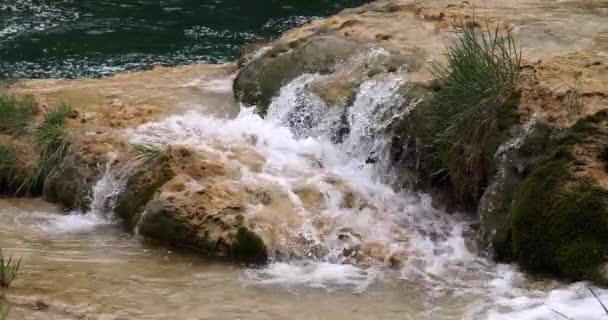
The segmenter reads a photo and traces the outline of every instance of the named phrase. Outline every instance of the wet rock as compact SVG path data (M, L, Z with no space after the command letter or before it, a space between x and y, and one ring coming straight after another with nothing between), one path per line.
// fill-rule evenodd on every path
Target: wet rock
M45 181L43 187L43 195L48 201L61 204L67 208L71 209L78 208L86 208L91 200L89 195L93 186L103 172L105 165L112 161L110 156L112 148L120 149L125 146L108 135L100 134L101 135L82 136L73 141L62 162L50 172Z
M553 129L546 123L541 121L534 124L530 131L517 133L513 145L507 146L496 155L497 171L490 184L484 193L480 201L477 212L479 217L480 225L478 236L483 246L489 247L498 260L509 260L511 256L511 249L510 234L508 230L510 211L515 197L525 177L545 152Z
M262 114L264 114L273 97L279 92L280 88L297 77L305 73L316 73L327 74L335 70L337 64L345 61L350 57L365 50L365 46L356 42L337 36L319 36L301 39L288 43L279 43L258 58L253 60L240 71L233 85L235 96L241 101L248 104L257 106Z
M123 219L126 227L130 230L134 229L139 221L144 208L154 197L159 188L161 187L175 175L175 173L170 166L163 162L150 163L143 164L134 168L130 173L127 179L125 186L118 196L114 211L117 216Z
M548 272L575 280L590 280L602 284L608 283L603 270L608 252L608 174L599 163L598 157L604 144L608 139L608 133L605 129L608 124L608 109L580 120L564 134L553 137L549 143L544 157L532 168L517 192L511 210L505 236L500 235L509 241L512 257L531 272Z

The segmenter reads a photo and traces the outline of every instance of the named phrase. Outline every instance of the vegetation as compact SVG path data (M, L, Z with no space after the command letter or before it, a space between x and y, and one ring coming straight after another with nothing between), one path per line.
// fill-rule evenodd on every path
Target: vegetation
M608 172L608 144L604 146L603 147L603 148L600 155L601 160L603 160L605 164L606 169Z
M506 109L514 106L515 88L519 73L521 57L521 52L516 46L510 33L500 32L498 27L494 30L479 31L472 27L476 23L468 23L459 38L449 45L446 53L448 66L437 65L435 69L435 76L441 88L433 93L432 102L427 112L423 115L428 123L428 138L432 151L432 157L436 167L435 174L449 177L457 195L463 200L469 197L476 199L480 196L483 187L486 182L486 170L483 157L489 154L493 156L495 149L488 151L488 146L498 147L498 143L492 140L500 129L501 116L508 113Z
M582 92L582 82L581 78L578 78L573 86L568 84L569 89L565 96L563 101L564 107L568 113L568 114L573 115L579 115L583 107Z
M0 320L4 320L8 319L8 315L10 310L10 308L3 303L2 296L0 296Z
M590 177L573 174L580 162L587 164L583 159L577 159L573 151L575 147L591 150L608 139L608 135L603 129L608 123L608 110L603 110L594 115L581 119L563 136L551 141L546 152L547 156L532 169L530 174L524 181L515 199L510 215L510 235L503 237L509 244L502 244L501 248L511 248L513 257L523 266L533 271L548 272L574 279L587 279L603 284L608 284L608 280L601 270L608 252L608 191L600 186Z
M36 100L31 96L19 96L9 92L6 87L0 86L0 133L4 141L0 145L0 194L29 194L36 195L41 192L43 182L51 171L62 159L69 144L70 139L64 127L67 119L75 117L77 113L72 107L66 104L62 104L50 110L41 117L38 116L39 110Z
M0 147L0 193L4 192L4 189L8 189L14 182L15 177L19 162L17 156L17 149L12 143L8 142L4 142Z
M235 258L241 261L249 263L264 263L267 259L266 247L261 237L245 227L239 227L236 237L236 241L233 246L232 251Z
M163 162L168 159L168 149L163 149L159 147L153 145L145 144L140 145L133 145L136 156L135 157L136 160L141 160L145 162Z
M24 133L36 114L38 113L38 107L35 99L31 96L27 96L19 97L9 93L4 90L0 90L0 134L18 135Z
M21 260L15 261L12 256L6 257L0 248L0 288L5 289L9 288L11 284L15 279L20 268Z
M70 141L70 137L64 127L65 122L67 118L73 117L76 112L72 107L62 104L45 114L43 122L35 128L33 134L36 143L40 150L40 155L37 163L34 169L24 177L16 192L19 194L26 193L36 193L40 192L43 182L54 167L62 160L64 156Z

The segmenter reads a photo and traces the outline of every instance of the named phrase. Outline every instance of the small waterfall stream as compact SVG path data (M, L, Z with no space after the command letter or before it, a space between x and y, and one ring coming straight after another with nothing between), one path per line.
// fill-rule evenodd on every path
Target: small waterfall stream
M303 75L286 86L274 100L265 119L258 116L253 109L243 107L235 118L219 118L192 111L126 131L131 143L179 146L214 156L227 164L240 168L240 180L231 182L250 186L271 185L284 194L288 205L276 208L257 204L248 206L248 215L275 217L280 240L273 249L301 253L292 259L275 259L265 268L247 269L148 244L142 237L124 232L111 214L117 195L124 186L124 175L109 161L102 170L103 174L92 190L91 210L85 214L58 215L42 204L32 206L0 200L0 246L24 258L24 272L7 298L16 306L13 311L17 319L392 319L448 320L559 319L556 311L578 320L602 319L603 311L584 283L563 284L556 281L531 279L512 265L497 264L479 255L471 239L473 218L465 214L447 214L434 208L429 195L391 188L390 142L384 134L397 108L410 104L398 93L406 87L407 79L395 77L365 81L361 85L351 106L330 107L307 88L307 83L321 75ZM249 150L265 159L261 172L248 169L246 158L232 157L233 150ZM284 227L280 217L286 214L296 215L302 222L296 227ZM321 195L312 203L302 190ZM31 311L40 302L50 306L47 310ZM608 300L608 290L595 289L603 299ZM337 124L346 125L349 130L340 132Z
M424 310L414 319L551 319L562 311L576 319L595 319L602 311L580 282L566 287L556 282L537 282L530 280L514 266L497 264L479 255L471 238L472 216L461 214L449 215L432 208L430 196L405 190L396 192L391 186L390 142L384 133L398 109L408 104L400 93L408 81L393 75L385 79L364 81L361 85L351 107L329 106L307 88L310 82L322 75L304 74L283 87L268 109L268 116L263 120L251 109L243 107L236 119L219 119L192 112L182 116L174 116L158 123L147 124L131 132L132 143L149 143L161 145L183 145L200 151L223 154L233 146L251 148L265 157L266 161L262 174L245 170L241 183L272 183L280 185L289 195L297 212L306 221L299 229L286 231L304 236L316 251L304 259L273 262L267 268L246 270L241 277L242 282L254 286L278 286L290 289L305 287L352 291L362 293L387 279L396 278L405 286L422 290ZM313 186L324 196L325 204L317 213L303 207L297 191L304 185ZM350 186L368 205L356 208L345 208L342 203L347 193L327 181L328 177L334 177ZM363 262L350 259L347 252L353 247L370 246L383 252L384 261ZM337 144L335 138L345 121L349 132ZM386 262L394 257L402 262L397 270L386 266ZM595 305L594 311L576 309L575 305ZM251 207L250 214L260 214L269 208ZM321 229L318 225L319 218L327 222Z

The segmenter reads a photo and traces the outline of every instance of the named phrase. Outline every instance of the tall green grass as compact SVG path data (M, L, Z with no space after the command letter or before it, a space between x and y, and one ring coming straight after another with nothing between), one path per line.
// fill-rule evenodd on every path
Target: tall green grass
M17 155L18 150L14 145L9 142L6 142L0 145L0 193L8 191L14 183L16 174L17 174L19 166L19 161Z
M140 160L146 162L162 162L168 159L168 149L164 149L153 145L145 144L140 145L132 145L135 153L135 159Z
M30 174L26 175L17 189L17 194L32 193L37 193L42 187L44 181L51 171L63 158L69 145L71 139L64 126L67 118L74 117L76 112L70 105L63 104L46 113L43 122L35 128L33 135L37 144L40 149L40 156L35 168Z
M435 175L449 177L457 195L462 199L469 197L476 198L480 194L485 178L483 158L485 146L496 132L501 112L514 93L521 62L521 51L517 47L511 34L507 32L500 32L499 28L482 30L471 27L465 27L456 40L449 44L446 50L447 65L435 65L434 76L440 85L440 89L434 92L431 106L424 114L428 123L428 135L436 170ZM474 26L476 23L465 23L466 26Z
M4 89L0 91L0 134L7 134L12 135L24 133L38 111L38 104L32 96L17 96L8 92Z

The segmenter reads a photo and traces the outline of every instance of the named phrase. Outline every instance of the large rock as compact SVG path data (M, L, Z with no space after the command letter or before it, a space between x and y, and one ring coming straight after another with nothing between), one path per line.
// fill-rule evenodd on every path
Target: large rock
M584 279L604 284L608 283L606 268L608 252L608 175L601 155L608 139L608 109L580 120L564 134L549 141L545 153L545 157L532 167L518 190L511 208L508 222L494 241L499 244L500 252L504 255L509 255L527 269L538 272L551 272L558 275L577 280Z
M142 164L131 173L117 201L116 213L125 220L127 227L134 228L142 235L172 245L185 247L214 256L231 257L244 262L263 263L267 260L266 246L261 237L252 230L254 226L244 215L246 208L246 193L242 185L235 183L240 177L239 168L224 162L212 154L202 154L180 147L169 149L167 158ZM251 166L255 167L254 161L250 161Z

